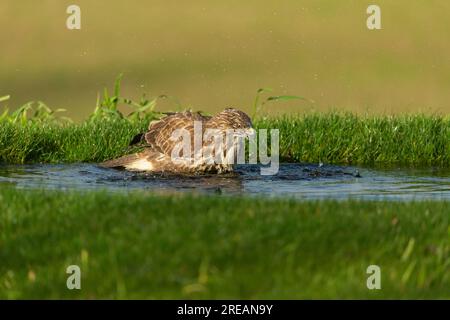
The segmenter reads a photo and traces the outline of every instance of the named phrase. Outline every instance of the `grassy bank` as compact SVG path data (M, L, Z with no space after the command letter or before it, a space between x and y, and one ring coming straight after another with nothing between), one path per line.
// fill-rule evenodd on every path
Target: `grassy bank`
M13 123L5 122L0 124L0 162L13 164L34 163L85 162L98 162L121 155L125 152L133 136L146 129L146 125L142 122L137 121L133 122L123 119L100 120L87 121L80 124L68 123L64 124L39 122Z
M279 128L281 133L280 146L281 157L286 160L348 164L381 165L401 164L414 165L450 165L450 119L437 116L413 115L407 115L392 117L360 117L350 114L328 113L330 114L312 114L301 117L285 117L257 122L259 127L274 128Z
M280 128L280 153L283 161L317 162L346 164L383 165L394 164L450 166L450 120L442 117L418 115L391 117L375 117L363 118L348 114L328 113L330 114L311 114L295 117L272 118L256 121L256 126L262 128ZM124 154L130 141L134 135L146 129L149 119L137 118L133 120L112 116L105 116L78 123L73 123L50 120L32 121L14 121L0 120L0 162L7 163L66 162L98 162Z
M448 203L440 202L399 203L389 202L299 202L284 200L271 201L240 198L210 197L164 197L141 194L113 196L99 192L85 194L1 189L0 197L0 298L112 298L406 298L449 298L450 275ZM80 265L82 272L81 291L69 291L66 287L66 267L72 264ZM371 291L366 288L366 267L372 264L380 265L383 289Z

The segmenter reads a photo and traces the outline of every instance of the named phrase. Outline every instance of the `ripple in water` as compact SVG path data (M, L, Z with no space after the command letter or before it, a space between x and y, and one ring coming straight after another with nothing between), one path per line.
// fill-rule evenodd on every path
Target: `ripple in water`
M266 197L291 197L301 199L345 199L388 200L424 200L429 199L450 200L450 170L433 168L427 169L374 169L321 165L297 164L281 164L279 174L272 176L261 176L259 165L240 165L234 173L221 175L197 175L191 176L181 175L133 173L103 168L90 164L76 164L64 165L0 165L0 185L12 185L17 188L34 189L90 190L95 189L117 192L127 192L135 190L146 190L159 193L171 193L186 192L240 195L258 195Z

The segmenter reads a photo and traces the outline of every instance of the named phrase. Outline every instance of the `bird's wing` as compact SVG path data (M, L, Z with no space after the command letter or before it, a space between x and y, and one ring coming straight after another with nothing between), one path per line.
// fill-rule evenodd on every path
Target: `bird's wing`
M194 136L194 121L200 121L203 123L211 118L210 117L204 116L199 113L184 112L182 113L177 113L171 114L159 120L150 122L148 131L145 135L146 142L155 150L170 156L173 149L179 142L178 140L171 139L173 132L178 129L185 129L191 134L191 145L192 147Z

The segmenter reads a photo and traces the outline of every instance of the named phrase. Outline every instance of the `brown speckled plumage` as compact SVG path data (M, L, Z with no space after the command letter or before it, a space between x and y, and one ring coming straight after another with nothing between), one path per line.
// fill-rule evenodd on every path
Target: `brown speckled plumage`
M202 136L206 129L214 129L219 130L224 133L229 129L248 129L252 128L251 119L243 112L236 109L229 108L212 117L208 116L204 116L199 113L186 112L174 113L166 116L159 120L150 122L147 133L144 136L148 147L142 152L103 162L101 165L105 167L116 168L123 168L134 171L172 172L179 173L214 172L227 172L232 170L232 165L224 164L214 164L200 163L192 164L192 161L180 162L174 163L171 158L172 151L178 142L170 139L174 130L181 129L187 130L191 135L191 157L193 157L194 147L194 121L201 121L202 125Z

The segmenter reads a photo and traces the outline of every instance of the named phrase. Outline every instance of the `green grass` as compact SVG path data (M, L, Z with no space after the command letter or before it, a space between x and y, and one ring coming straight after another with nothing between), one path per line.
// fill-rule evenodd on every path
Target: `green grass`
M340 164L383 165L401 164L450 166L450 118L436 115L377 116L363 117L348 113L309 113L302 116L289 116L270 118L263 116L270 103L293 100L309 100L300 96L275 95L267 96L273 89L262 88L257 90L253 104L252 117L257 128L280 129L280 153L282 161L321 162ZM149 122L164 115L155 110L158 101L164 99L177 100L173 97L162 95L148 99L144 94L138 102L121 95L121 86L122 74L116 78L111 94L105 87L102 97L98 96L95 108L88 119L78 124L58 114L65 109L52 110L41 101L26 103L13 112L6 109L0 117L0 162L17 164L39 162L100 162L135 150L130 150L129 143L136 134L145 132ZM126 115L118 108L125 105L132 108L132 112ZM10 95L0 97L0 102L9 101ZM177 102L177 109L184 109Z
M280 128L280 152L282 161L318 162L342 164L381 165L401 164L406 165L431 165L450 166L450 120L437 116L416 115L391 117L360 117L350 114L330 113L326 114L311 114L295 117L269 118L255 122L258 128ZM38 121L31 119L24 121L14 121L0 120L0 162L18 164L22 163L59 162L98 162L124 154L130 141L134 135L145 130L151 117L131 119L114 116L104 115L100 118L95 117L80 123L50 120Z
M139 121L131 122L127 120L120 119L100 120L89 121L79 124L34 123L30 122L23 124L5 122L0 124L0 162L17 164L28 163L86 162L98 162L121 155L125 152L132 137L147 127L144 123Z
M0 189L0 298L449 298L450 236L448 202L365 202L345 201L299 202L287 200L269 200L242 198L179 196L158 196L141 193L130 195L113 195L101 192L83 193ZM78 264L82 270L81 291L69 291L66 287L66 266ZM370 291L366 287L366 268L373 263L381 267L381 290Z
M300 117L288 116L276 119L268 119L257 123L258 127L279 128L281 133L280 146L281 158L288 160L348 164L379 165L405 164L410 165L435 165L450 166L450 119L439 116L414 115L367 117L360 117L347 113L329 113L327 114L311 114Z

